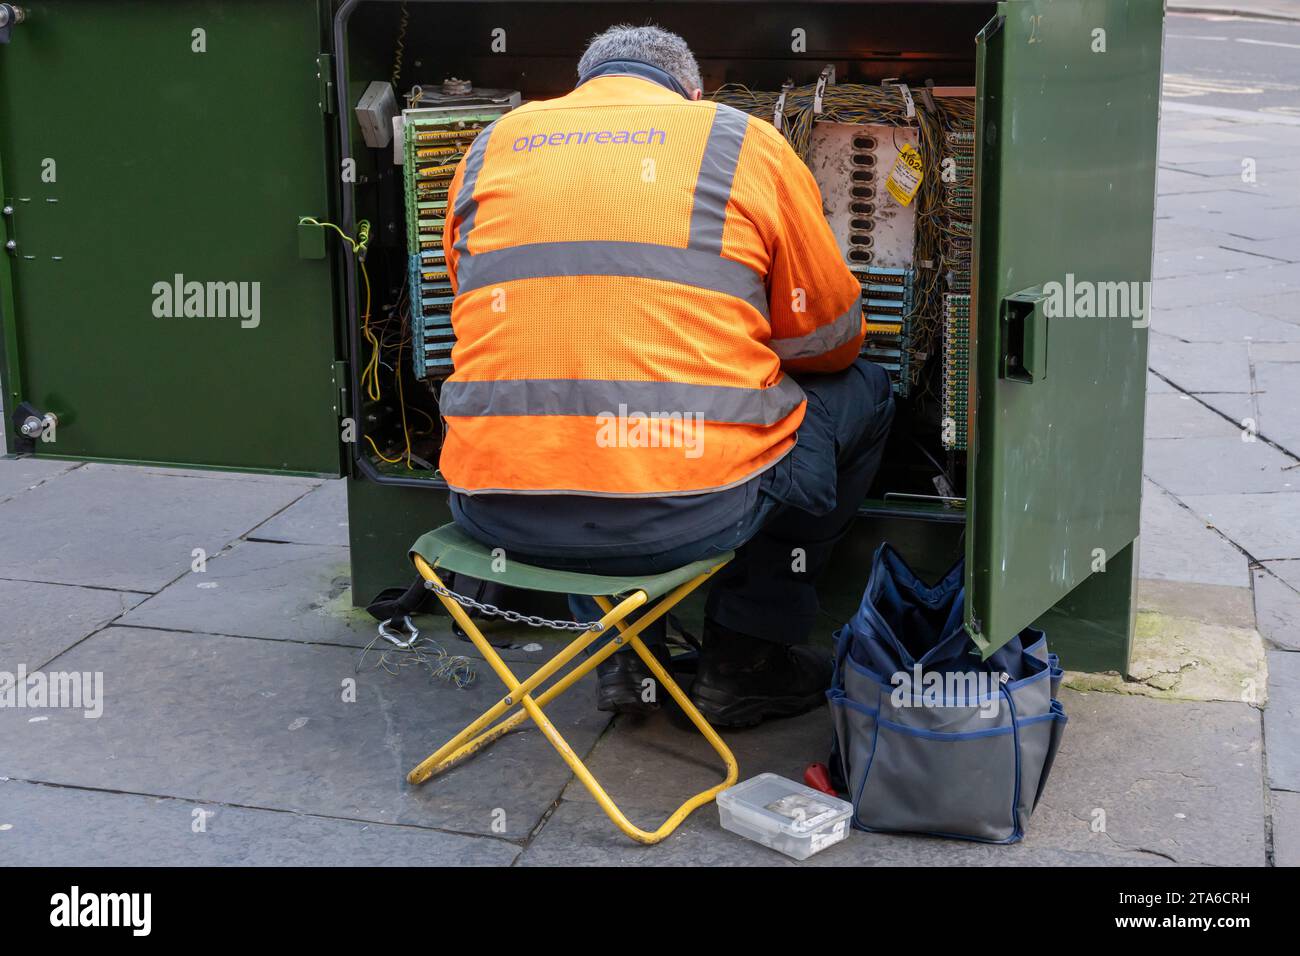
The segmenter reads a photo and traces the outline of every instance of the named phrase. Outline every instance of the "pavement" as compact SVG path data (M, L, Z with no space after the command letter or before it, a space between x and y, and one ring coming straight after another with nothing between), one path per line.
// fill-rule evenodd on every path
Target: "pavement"
M1237 16L1253 18L1283 20L1300 20L1300 0L1168 0L1166 7L1167 13L1186 13Z
M499 695L493 675L477 661L478 679L462 690L418 667L376 668L372 621L350 607L345 497L342 482L21 459L0 461L0 668L103 674L102 715L90 720L80 711L0 709L0 859L11 864L797 865L720 829L715 808L706 806L658 848L636 847L616 832L535 729L513 733L464 766L417 789L405 785L404 773ZM1070 721L1053 774L1023 842L1008 847L858 832L802 865L1294 865L1300 862L1300 289L1300 124L1255 93L1216 94L1208 67L1199 93L1175 77L1163 113L1140 564L1140 633L1210 634L1217 648L1244 660L1240 689L1184 685L1152 677L1107 685L1077 678L1061 693ZM663 719L615 721L593 710L590 679L549 710L562 731L636 823L655 824L688 793L713 783L720 773L704 743ZM828 749L829 716L823 711L727 735L746 777L769 770L795 779ZM432 617L422 622L449 655L475 655ZM518 640L506 655L526 673L546 655ZM1196 40L1172 40L1169 55L1190 59L1173 73L1193 76ZM1171 16L1170 32L1204 30L1205 20ZM1212 22L1215 31L1248 31L1239 21ZM1179 642L1143 645L1154 659Z

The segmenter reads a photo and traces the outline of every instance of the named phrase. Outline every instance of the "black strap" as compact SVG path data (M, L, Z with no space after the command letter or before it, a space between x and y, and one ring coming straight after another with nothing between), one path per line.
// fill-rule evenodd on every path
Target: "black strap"
M434 595L425 588L423 578L418 577L407 589L393 588L383 589L365 609L377 620L384 621L401 618L412 614L431 613L435 606Z

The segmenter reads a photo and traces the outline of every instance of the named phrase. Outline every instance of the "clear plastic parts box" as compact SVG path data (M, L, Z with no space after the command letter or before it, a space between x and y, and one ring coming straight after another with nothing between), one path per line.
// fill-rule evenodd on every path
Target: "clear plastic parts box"
M847 837L852 808L849 803L772 773L764 773L719 792L717 799L721 825L724 829L757 842L801 861Z

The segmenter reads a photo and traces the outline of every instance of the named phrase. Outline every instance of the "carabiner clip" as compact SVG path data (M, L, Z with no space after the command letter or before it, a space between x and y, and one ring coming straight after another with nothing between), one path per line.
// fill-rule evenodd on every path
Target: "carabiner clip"
M408 636L402 640L402 635L388 627L396 619L392 618L382 621L378 626L378 635L396 647L403 650L409 650L419 641L420 633L413 623L409 615L401 619L401 632Z

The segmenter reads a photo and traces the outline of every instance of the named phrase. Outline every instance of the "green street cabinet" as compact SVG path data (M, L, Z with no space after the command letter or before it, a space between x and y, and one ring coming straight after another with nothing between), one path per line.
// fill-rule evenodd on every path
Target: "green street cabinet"
M964 442L936 441L936 374L920 374L902 392L886 467L822 587L829 625L856 606L875 545L887 538L930 575L966 557L966 626L986 654L1035 621L1072 669L1125 669L1129 658L1137 565L1147 336L1143 311L1151 274L1163 10L1162 0L1003 0L999 2L440 2L436 0L178 0L118 4L81 0L35 0L0 10L0 189L5 253L0 259L1 368L7 454L346 478L348 485L354 602L410 579L405 550L419 533L448 520L446 489L437 472L436 388L410 373L408 257L402 170L391 146L367 144L355 107L373 82L391 83L401 110L413 85L439 92L449 77L538 99L565 92L586 38L613 22L659 22L692 42L710 90L728 83L771 92L818 82L891 88L922 111L945 90L965 90L973 105L967 148L969 221L960 237L970 261L965 338L914 347L912 362L959 371ZM348 242L302 217L336 224L350 236L369 223L364 273ZM948 280L932 259L918 263L917 286Z

